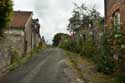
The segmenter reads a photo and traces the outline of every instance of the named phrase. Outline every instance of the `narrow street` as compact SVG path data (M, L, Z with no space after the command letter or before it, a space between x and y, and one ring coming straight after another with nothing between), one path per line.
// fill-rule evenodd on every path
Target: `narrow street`
M16 70L9 73L7 76L3 77L1 81L0 82L1 83L77 83L74 81L70 81L74 78L67 77L67 76L64 71L64 70L69 67L66 64L66 60L64 56L63 50L56 48L50 48L48 49L43 52L42 52L35 56L27 63Z

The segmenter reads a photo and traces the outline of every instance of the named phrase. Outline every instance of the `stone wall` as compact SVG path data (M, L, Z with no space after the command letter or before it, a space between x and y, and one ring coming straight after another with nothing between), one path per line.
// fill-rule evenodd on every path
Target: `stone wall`
M12 47L20 51L20 55L22 55L24 52L24 35L25 37L23 29L13 29L9 30L9 28L7 31L7 28L4 32L4 38L2 39L2 43L0 44L3 44L5 46Z
M19 53L17 56L21 57L21 56L24 52L24 41L23 43L24 39L23 40L24 37L23 36L15 35L5 34L5 37L0 39L0 71L5 68L9 65L11 64L12 56L13 52L12 54L12 49L16 49Z
M9 48L5 48L7 49L0 49L0 71L1 71L9 65L11 64L11 53Z

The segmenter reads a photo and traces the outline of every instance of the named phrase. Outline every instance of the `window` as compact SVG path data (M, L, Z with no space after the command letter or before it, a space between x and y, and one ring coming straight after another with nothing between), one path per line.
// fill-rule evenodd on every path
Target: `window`
M118 32L120 31L120 13L118 12L117 11L114 15L114 29L117 33Z

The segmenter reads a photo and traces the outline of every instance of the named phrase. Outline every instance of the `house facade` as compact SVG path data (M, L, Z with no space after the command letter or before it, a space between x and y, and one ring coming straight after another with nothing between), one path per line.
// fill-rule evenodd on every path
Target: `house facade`
M34 19L32 18L33 14L32 11L14 11L13 14L12 20L11 20L9 25L7 26L9 27L4 28L4 35L3 33L4 37L2 38L0 38L0 75L2 75L2 72L5 71L6 67L7 69L9 64L10 65L12 62L12 58L14 55L15 54L18 58L23 57L22 55L26 53L31 52L35 47L39 46L39 43L42 43L42 40L40 36L40 30L39 32L40 26L39 21L38 19Z
M43 42L41 37L40 34L40 28L39 19L33 19L32 28L32 48L38 47L41 41L42 42Z
M105 29L110 29L114 28L114 30L119 32L120 31L125 32L125 0L104 0L105 4L105 24L106 22L105 26L108 27Z
M6 41L10 43L8 43L9 45L7 46L13 47L20 51L21 54L29 52L35 47L37 47L40 42L41 42L41 38L39 32L40 26L39 21L38 19L34 19L32 18L33 14L31 11L14 11L12 20L11 21L8 27L4 30L5 36L8 41Z

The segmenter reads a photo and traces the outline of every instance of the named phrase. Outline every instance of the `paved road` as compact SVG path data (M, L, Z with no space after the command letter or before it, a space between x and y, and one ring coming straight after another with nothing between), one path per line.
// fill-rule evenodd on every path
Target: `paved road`
M48 49L43 52L42 52L35 56L27 63L23 66L19 68L15 71L9 73L9 75L5 76L0 83L73 83L69 77L68 78L64 72L64 71L68 66L64 63L66 62L64 57L63 50L56 48L51 48L49 49Z

